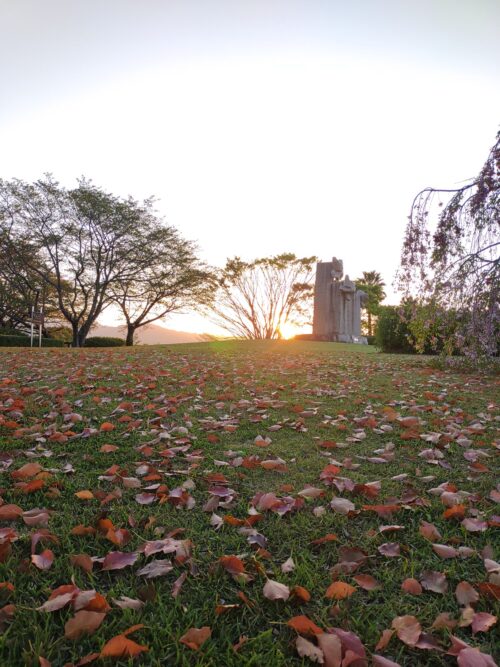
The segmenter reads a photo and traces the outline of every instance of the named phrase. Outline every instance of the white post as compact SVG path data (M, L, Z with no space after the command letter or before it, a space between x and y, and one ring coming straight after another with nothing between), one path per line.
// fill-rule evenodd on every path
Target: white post
M33 316L34 318L34 307L32 304L31 311L31 330L30 343L30 347L33 347L34 327Z
M39 327L39 348L43 347L42 346L42 324L40 324Z

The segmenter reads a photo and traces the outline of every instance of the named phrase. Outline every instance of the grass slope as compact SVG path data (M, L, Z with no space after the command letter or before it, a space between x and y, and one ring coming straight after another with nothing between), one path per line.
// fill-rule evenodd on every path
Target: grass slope
M370 347L304 342L250 343L227 342L129 349L49 350L0 350L0 495L5 505L51 510L46 529L58 542L42 539L34 550L52 549L55 559L49 570L39 570L30 561L30 538L41 526L27 526L21 516L0 526L15 529L18 539L0 546L0 582L13 584L13 592L0 583L0 606L15 604L14 614L0 621L0 665L38 665L40 655L56 666L79 661L134 624L145 624L129 638L150 648L135 660L141 665L272 666L312 664L296 655L296 632L285 624L291 617L304 613L321 628L338 627L358 634L369 656L375 651L403 665L455 665L456 659L436 650L411 648L394 636L386 648L374 651L378 640L396 616L413 615L446 651L450 644L450 632L489 655L499 654L497 627L473 635L470 627L429 630L441 611L459 620L461 611L455 595L455 585L464 580L476 587L489 579L482 557L498 558L498 529L494 527L496 462L498 386L494 378L458 375L430 368L425 358L379 355ZM95 589L112 605L98 630L75 641L65 638L64 624L76 613L69 606L51 613L36 610L58 586L73 582L82 590ZM293 498L308 485L323 490L324 496L305 499L303 508L282 515L266 510L254 527L266 540L264 549L252 546L239 528L225 523L218 529L211 525L211 515L246 518L254 494L266 492ZM178 529L176 539L192 540L193 563L178 564L171 554L141 555L133 566L105 572L97 561L89 574L72 564L70 557L78 553L101 559L111 551L131 552ZM442 499L428 491L447 481L475 496L464 499L465 515L491 521L483 531L469 532L459 519L445 519ZM356 572L337 575L357 589L349 598L337 602L324 596L334 578L330 570L341 560L343 546L366 551L367 559ZM449 586L444 594L427 591L418 596L403 593L400 583L430 570L444 573ZM441 532L440 544L471 547L471 557L442 559L418 530L422 521L432 522ZM309 590L311 601L271 601L262 595L266 578ZM341 469L336 478L345 477L360 485L380 481L380 491L376 497L364 486L351 493L320 481L320 473L333 458ZM129 533L126 545L113 544L105 533L71 534L77 524L96 529L104 517ZM226 485L237 492L229 506L202 511L213 487ZM213 634L197 652L178 641L189 628L209 626ZM157 557L173 560L172 572L149 581L136 572ZM216 563L224 555L239 555L251 581L236 580ZM353 501L356 512L344 517L328 505L335 495ZM120 609L111 602L122 595L145 601L142 610ZM381 587L366 592L353 580L353 574L372 574ZM481 592L475 612L498 613L498 602ZM398 504L392 517L361 509L366 504ZM43 469L31 477L11 476L26 463L38 463ZM399 543L400 555L388 558L377 550L383 543ZM177 597L172 596L173 582L184 572L188 575ZM310 542L333 532L338 539L316 547ZM186 504L197 503L189 510L171 490L184 486ZM296 569L284 574L279 566L292 556ZM152 504L139 504L136 495L155 494ZM272 439L266 448L254 444L258 434ZM404 526L395 532L378 532L387 523ZM421 434L438 433L436 444L423 441ZM278 469L265 468L253 456L276 463ZM74 495L84 489L95 497L84 501ZM122 477L134 479L139 488L126 488ZM431 463L419 452L436 449ZM210 473L224 474L225 482L216 484ZM216 615L216 605L238 605ZM237 653L232 649L242 636L248 638ZM43 480L43 487L34 491L32 481ZM102 445L116 445L116 451L101 451ZM104 423L113 424L113 430L101 430ZM130 664L125 657L114 664ZM237 594L243 591L248 605Z

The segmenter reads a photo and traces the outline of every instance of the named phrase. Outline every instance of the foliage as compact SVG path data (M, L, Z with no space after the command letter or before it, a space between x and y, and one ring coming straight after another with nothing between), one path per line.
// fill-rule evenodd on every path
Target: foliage
M212 275L196 256L196 248L192 242L182 239L177 231L172 227L158 226L151 229L147 243L149 247L154 248L147 266L141 269L133 280L119 281L113 288L113 299L120 309L126 321L126 345L133 345L136 329L161 319L170 313L179 312L188 307L194 308L201 303L208 303L213 292L214 282Z
M399 284L406 296L414 296L416 306L429 306L429 314L436 309L449 315L441 319L444 325L443 336L453 336L449 345L472 358L479 359L497 354L497 344L500 333L500 134L477 178L458 188L450 189L425 188L414 198L408 223L402 252ZM435 220L436 207L443 207ZM441 201L442 196L448 198L444 206ZM454 326L449 323L452 316L455 320Z
M406 321L402 316L401 308L397 306L391 306L380 306L375 336L375 341L378 348L383 352L410 353L415 353L415 348L413 344L411 332Z
M288 323L304 323L308 317L313 295L313 268L318 258L312 257L297 258L293 253L284 253L276 256L256 259L250 262L243 261L238 257L228 259L224 268L217 274L217 290L209 310L212 321L235 337L250 339L281 339L281 328Z
M377 316L379 312L379 307L386 295L384 291L385 284L379 272L373 271L364 271L361 277L355 281L357 288L363 290L367 295L367 300L365 305L366 315L366 324L364 321L362 325L366 325L366 333L369 337L374 335L375 323L373 318Z
M442 307L433 299L423 303L413 299L405 299L399 310L400 315L408 328L413 346L418 353L433 354L440 353L450 356L459 352L456 346L457 332L460 322L460 315L452 309Z
M2 259L0 263L0 324L18 330L29 329L32 306L38 311L42 306L45 314L44 333L46 335L45 323L57 321L60 317L55 290L49 286L44 285L37 272L45 270L44 266L30 245L19 239L13 252L7 231L3 228L0 217L0 255ZM32 269L32 265L36 266L36 271Z
M46 331L47 337L67 343L70 343L72 340L72 331L69 327L59 326L50 326Z
M68 191L49 176L29 185L19 180L0 181L0 225L6 250L36 276L39 281L57 294L58 310L71 326L74 347L82 346L92 326L102 311L113 300L112 288L136 278L150 263L152 244L160 224L154 214L150 200L139 203L131 198L123 199L113 196L84 179L80 180L77 188Z
M21 336L26 337L29 335L24 331L23 331L9 327L0 327L0 335L9 336Z
M125 345L124 339L115 337L95 336L90 336L86 338L85 347L119 347Z
M30 347L31 343L31 338L27 335L6 335L0 334L0 347ZM63 347L63 342L49 338L42 338L42 347ZM35 335L33 343L33 347L38 347L38 336Z
M180 346L66 350L1 350L0 411L0 568L1 665L120 665L206 667L338 665L491 666L498 651L498 566L494 552L500 498L497 487L498 385L495 377L432 370L427 358L376 354L370 346L290 341L236 341Z

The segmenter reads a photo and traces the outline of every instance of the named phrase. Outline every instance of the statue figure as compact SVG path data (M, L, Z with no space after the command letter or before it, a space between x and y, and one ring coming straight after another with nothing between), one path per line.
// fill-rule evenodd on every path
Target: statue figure
M314 300L313 337L317 340L366 343L366 338L361 336L361 309L364 305L367 297L365 293L357 289L355 284L347 274L343 280L343 261L333 256L332 262L321 262L317 263Z
M340 336L339 340L342 342L351 342L353 317L354 313L354 301L356 290L355 284L350 280L347 274L340 285L342 300L340 304L340 330L339 332Z

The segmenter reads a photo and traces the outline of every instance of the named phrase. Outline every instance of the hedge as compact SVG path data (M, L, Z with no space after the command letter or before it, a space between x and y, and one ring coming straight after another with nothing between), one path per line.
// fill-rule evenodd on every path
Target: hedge
M117 347L126 345L124 339L113 337L100 337L96 336L94 337L90 337L85 340L85 347Z
M11 336L20 336L25 337L29 335L26 332L20 331L13 328L7 327L0 327L0 335Z
M17 335L4 335L0 334L0 347L30 347L31 341L29 336ZM63 347L64 343L58 340L47 338L42 338L42 347ZM38 337L35 336L33 340L33 346L38 348Z

